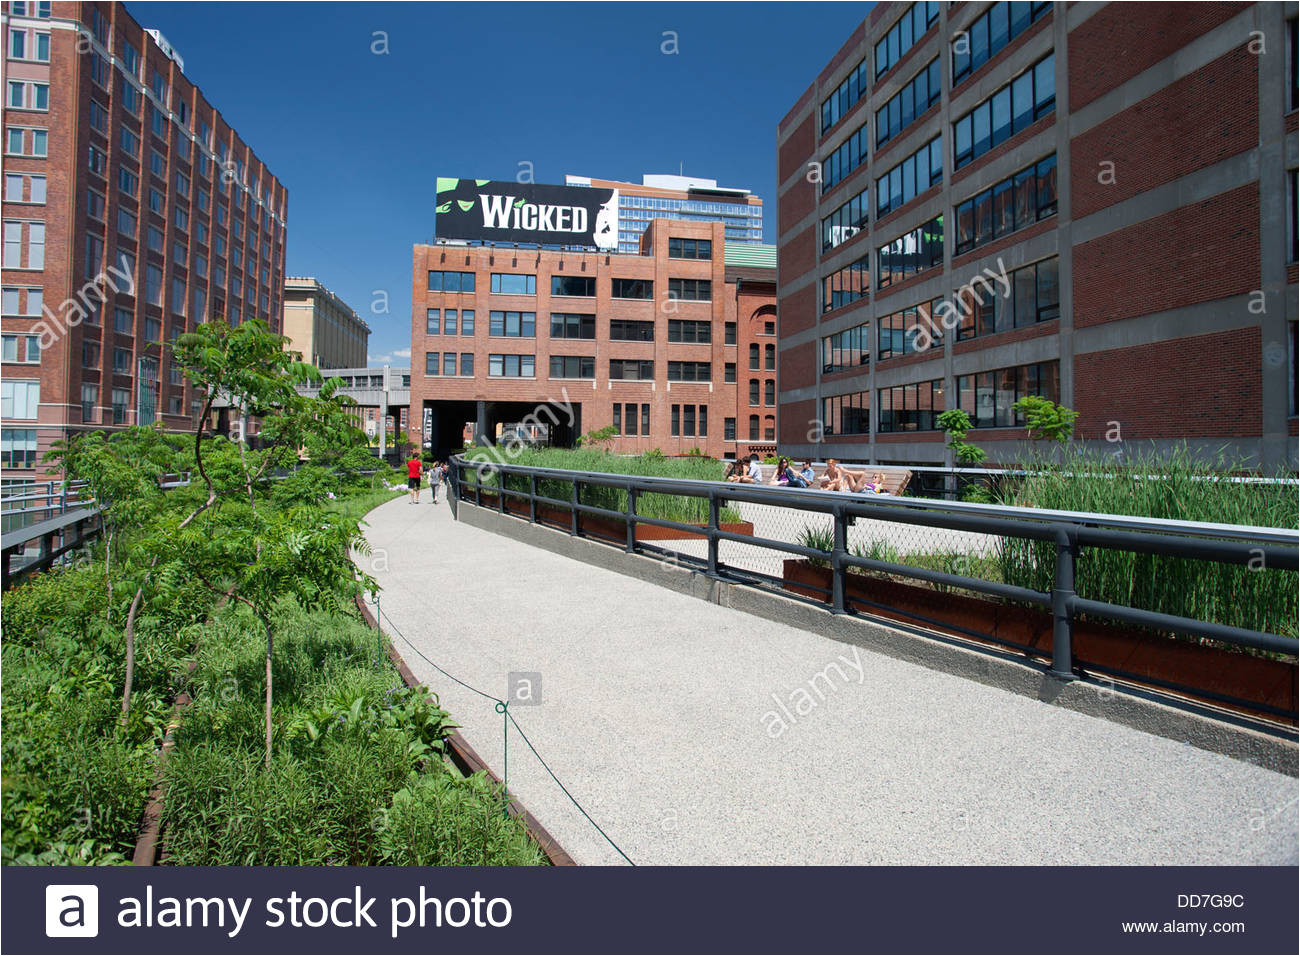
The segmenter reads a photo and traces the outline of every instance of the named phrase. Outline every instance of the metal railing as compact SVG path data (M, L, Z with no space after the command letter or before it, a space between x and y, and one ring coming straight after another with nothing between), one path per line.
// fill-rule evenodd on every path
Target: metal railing
M49 480L41 483L32 483L32 492L0 497L0 529L5 533L18 530L41 521L67 513L70 509L83 508L93 503L93 498L88 495L86 481L65 483L59 480Z
M831 570L830 611L849 614L846 576L851 569L879 572L1046 609L1052 617L1051 673L1064 681L1074 678L1072 639L1076 619L1080 614L1292 657L1297 654L1297 638L1081 597L1076 592L1076 571L1080 548L1096 548L1249 567L1263 571L1297 571L1300 565L1300 531L1283 530L908 498L854 495L834 492L540 468L489 462L473 462L452 456L452 498L482 506L484 493L495 498L497 511L514 514L506 499L527 503L527 519L537 524L541 505L568 512L568 533L582 535L581 514L624 523L626 552L664 550L637 538L638 525L672 529L708 543L703 556L675 554L675 558L694 564L711 578L753 585L761 575L739 571L720 560L720 544L731 542L828 564ZM857 519L1047 543L1055 552L1055 577L1048 591L851 553L847 533ZM831 517L831 547L827 550L721 527L722 508L738 502ZM657 493L706 501L708 520L697 525L641 514L636 510L639 496ZM626 493L626 508L618 511L581 502L584 487L612 488ZM561 481L571 488L566 499L538 494L540 480ZM506 477L526 480L527 490L508 487Z

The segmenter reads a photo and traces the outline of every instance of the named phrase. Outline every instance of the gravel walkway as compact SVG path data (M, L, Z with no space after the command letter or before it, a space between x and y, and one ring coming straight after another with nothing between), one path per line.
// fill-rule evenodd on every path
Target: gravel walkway
M426 490L420 506L398 498L368 515L372 556L356 559L383 584L382 611L421 652L459 679L504 698L510 672L539 673L540 704L511 703L511 711L556 774L623 851L639 864L1297 864L1296 779L1206 751L766 621L454 522L445 501L431 507ZM576 810L512 729L508 750L510 787L580 864L623 862ZM499 772L502 765L502 720L489 701L444 678L409 645L393 640L416 674L436 692L482 757Z

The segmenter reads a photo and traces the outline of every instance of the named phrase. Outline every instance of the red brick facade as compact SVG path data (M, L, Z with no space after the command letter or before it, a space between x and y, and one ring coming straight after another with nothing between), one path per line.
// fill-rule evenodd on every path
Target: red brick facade
M613 424L617 404L621 433L612 447L620 453L637 453L656 448L671 456L697 449L716 457L747 453L750 443L770 444L775 440L776 338L775 277L771 269L727 268L723 224L655 219L642 239L642 256L446 244L415 246L413 256L411 409L416 431L424 408L461 415L461 421L475 421L478 403L483 402L489 428L522 420L541 403L574 408L574 430L584 433ZM536 317L534 336L493 335L493 311L529 313ZM594 316L594 338L552 337L552 314ZM429 272L473 272L474 293L430 292ZM669 258L669 237L711 239L712 258L704 260ZM669 298L670 279L708 280L711 298L701 302ZM493 293L493 274L535 277L535 295ZM553 276L594 279L594 296L552 296ZM532 376L493 375L493 356L532 356ZM611 320L651 323L654 339L630 341L611 338ZM670 326L681 320L708 326L708 343L671 342ZM551 374L551 357L590 359L594 378ZM615 278L652 282L653 299L615 298L612 293ZM611 362L653 362L653 377L627 381L612 374ZM670 381L670 363L709 363L706 381ZM458 334L429 334L428 313L437 308L441 322L450 308L458 312ZM475 311L473 335L463 335L465 310ZM449 446L445 428L431 438L445 451ZM464 355L472 355L473 372L461 375ZM448 354L455 355L455 375L444 374ZM751 382L757 382L757 404L750 404ZM629 424L628 408L634 408L634 427ZM732 365L736 381L726 381ZM736 341L727 342L732 327Z

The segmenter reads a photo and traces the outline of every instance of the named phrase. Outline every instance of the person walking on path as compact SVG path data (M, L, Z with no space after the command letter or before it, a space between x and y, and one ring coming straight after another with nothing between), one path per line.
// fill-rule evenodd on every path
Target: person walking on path
M442 471L442 467L440 463L435 461L428 470L429 482L433 504L437 505L438 489L441 482Z
M423 466L417 454L412 451L411 458L407 461L408 481L408 487L410 491L410 502L418 504L419 500L421 475Z

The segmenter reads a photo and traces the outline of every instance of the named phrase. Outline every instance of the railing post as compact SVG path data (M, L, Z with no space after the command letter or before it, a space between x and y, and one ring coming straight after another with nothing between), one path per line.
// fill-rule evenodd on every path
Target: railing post
M846 570L843 560L847 552L847 526L842 506L836 506L833 511L833 541L831 558L832 578L832 601L831 611L835 614L847 614L845 599L845 580Z
M500 514L506 514L506 486L507 474L502 466L498 466L498 510Z
M1055 585L1051 594L1053 621L1053 650L1050 674L1063 681L1073 681L1072 627L1073 601L1075 594L1075 573L1078 551L1077 536L1073 527L1062 527L1057 530L1056 538L1057 552Z
M575 536L580 535L579 513L578 509L580 494L580 484L577 478L573 478L571 501L571 526L570 533Z
M636 513L636 504L638 492L629 481L627 492L626 529L626 552L635 553L637 523L635 519Z
M530 522L535 524L537 521L537 503L536 499L538 493L537 478L535 474L529 474L529 498Z
M714 490L710 489L708 500L709 508L708 531L707 575L712 578L719 578L719 543L718 532L720 528L720 511L722 503Z
M475 484L474 488L475 494L475 506L482 507L482 473L480 469L475 467Z

